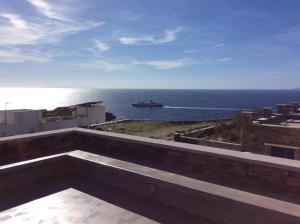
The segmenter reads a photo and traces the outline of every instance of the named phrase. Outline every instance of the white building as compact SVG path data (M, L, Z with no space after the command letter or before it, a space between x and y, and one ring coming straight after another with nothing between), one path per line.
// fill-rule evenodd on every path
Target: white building
M87 103L74 106L71 108L74 108L73 115L71 116L42 117L43 110L0 110L0 137L9 136L13 135L46 131L65 128L78 127L87 126L91 125L105 122L105 107L100 105L99 103Z

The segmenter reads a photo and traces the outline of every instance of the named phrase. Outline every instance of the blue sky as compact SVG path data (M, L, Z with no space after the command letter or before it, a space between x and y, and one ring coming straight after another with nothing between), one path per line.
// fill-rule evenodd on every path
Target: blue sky
M300 0L277 1L265 0L150 0L10 0L0 2L0 86L61 87L126 88L234 89L275 89L300 87Z

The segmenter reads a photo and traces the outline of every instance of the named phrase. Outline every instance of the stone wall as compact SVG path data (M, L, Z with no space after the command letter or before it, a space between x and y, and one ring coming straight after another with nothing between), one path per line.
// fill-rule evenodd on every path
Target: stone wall
M42 132L34 134L30 134L14 137L8 137L0 139L0 165L8 164L14 162L23 161L23 160L36 158L48 155L60 153L69 151L74 150L75 144L73 135L73 131L68 131L68 129L64 129L63 131L58 131Z
M291 194L299 198L300 190L300 164L298 161L275 158L271 157L208 147L156 140L137 137L133 137L117 134L96 133L91 131L85 131L77 134L77 139L80 140L81 149L95 153L160 169L199 179L206 180L224 185L239 187L249 190L265 189L264 191L271 194ZM296 164L297 168L295 169L288 165L285 165L286 161L292 164Z
M202 223L245 224L286 223L298 223L300 218L299 211L300 205L290 206L279 200L276 200L259 195L222 186L197 180L190 178L135 164L100 156L95 154L85 153L80 151L69 154L74 156L71 165L76 175L76 179L82 181L84 177L93 179L96 183L98 189L100 184L103 183L111 187L121 189L138 195L150 201L157 201L161 204L164 204L204 218L214 222L198 220L196 223ZM191 223L190 221L186 220L178 223ZM293 214L287 214L287 212L293 211ZM177 223L178 222L173 221L169 223Z
M265 124L264 125L260 124L253 124L251 118L251 113L244 113L242 120L242 139L241 143L242 151L246 151L260 154L269 155L271 154L270 150L270 146L266 145L266 143L280 145L285 146L300 147L300 129L287 126L286 127L277 125ZM295 149L295 159L300 160L300 151Z
M0 188L0 192L5 190L12 189L25 186L39 181L42 181L48 178L61 176L69 172L68 160L68 156L60 156L52 158L45 159L38 161L33 162L35 163L22 163L18 165L20 166L15 166L9 167L5 169L0 169L0 181L1 183Z
M215 147L225 149L233 150L237 151L241 151L241 145L239 144L224 142L219 141L209 140L198 138L188 137L184 135L178 134L180 133L175 133L174 136L174 141L179 142L187 143L192 144L207 146L211 147Z
M209 136L214 134L215 130L215 126L216 128L215 124L214 126L212 126L204 128L197 130L192 131L186 134L184 134L188 137L195 137L199 138Z
M119 159L183 175L197 179L205 180L222 185L245 189L252 191L262 190L267 194L293 195L298 198L300 194L300 161L283 159L266 156L202 146L139 137L84 129L75 128L71 129L22 136L18 137L5 138L0 141L0 151L1 165L6 164L12 161L19 161L31 158L40 157L49 154L55 154L78 149L95 153L113 158Z
M179 142L193 144L207 146L220 148L225 149L233 150L237 151L241 151L241 145L239 144L217 141L206 139L204 138L206 137L214 134L216 126L211 126L209 127L203 128L198 130L192 131L186 134L178 133L174 133L174 140L175 142Z
M152 211L160 217L164 216L166 213L174 218L174 213L169 213L174 209L175 214L186 215L194 218L188 219L184 216L181 221L176 220L154 219L160 223L192 223L253 224L261 224L270 223L274 224L293 223L299 223L300 215L300 205L235 189L182 176L147 167L77 150L66 154L51 156L8 166L0 169L0 180L4 183L0 187L0 211L3 211L59 191L72 188L118 206L127 210L134 211L144 215L149 208L145 202L153 204L154 209ZM20 217L23 213L15 209L8 214L4 214L0 219L5 221L12 217ZM78 203L78 198L66 197L68 207L71 203ZM85 200L85 210L89 209L89 201ZM49 207L49 214L53 213L53 207ZM73 223L77 217L71 215ZM110 208L104 212L111 212ZM136 205L129 206L132 202ZM20 200L14 200L17 196ZM46 202L41 206L47 206Z

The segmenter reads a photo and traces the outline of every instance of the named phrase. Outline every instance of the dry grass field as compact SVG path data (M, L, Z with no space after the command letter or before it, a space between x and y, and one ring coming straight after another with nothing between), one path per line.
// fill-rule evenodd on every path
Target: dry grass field
M173 140L173 134L176 132L183 132L183 133L202 128L214 125L214 122L197 121L193 122L186 122L164 121L140 120L131 120L127 121L117 122L105 124L96 129L100 130L112 132L121 133L146 137L156 138L168 140Z

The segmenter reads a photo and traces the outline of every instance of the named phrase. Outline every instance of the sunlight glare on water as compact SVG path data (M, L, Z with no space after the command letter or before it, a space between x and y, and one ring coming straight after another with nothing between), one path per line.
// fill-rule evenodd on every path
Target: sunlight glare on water
M74 95L73 93L77 90L65 88L0 88L0 109L5 109L5 103L7 103L6 108L9 109L53 109L59 106L63 105L67 106L74 101Z

